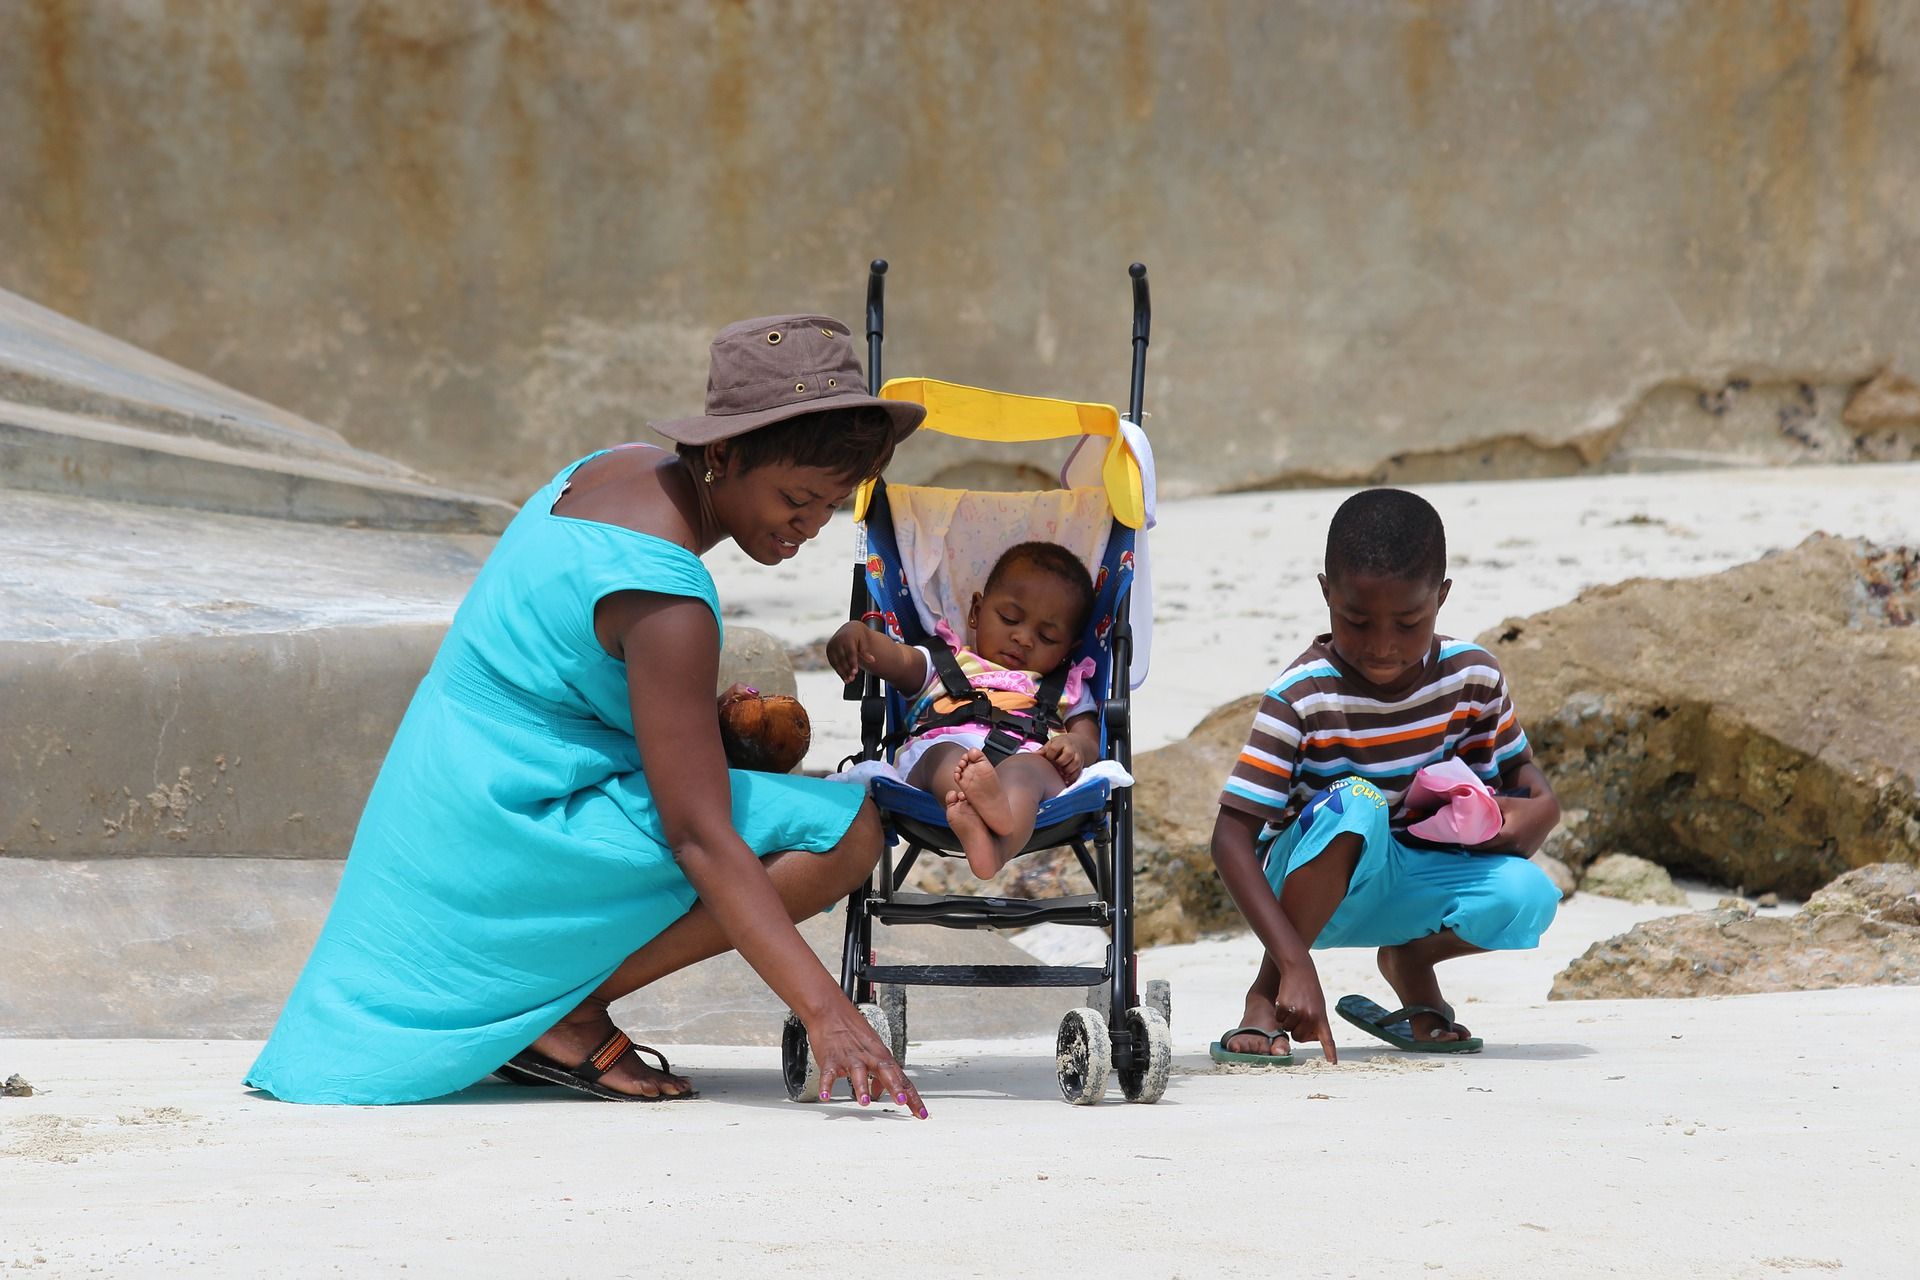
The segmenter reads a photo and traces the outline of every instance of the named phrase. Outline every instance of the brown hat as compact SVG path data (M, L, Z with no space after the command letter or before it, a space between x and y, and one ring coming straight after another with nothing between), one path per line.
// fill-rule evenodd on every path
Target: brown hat
M896 442L912 432L926 414L923 406L871 396L846 324L819 315L789 315L740 321L721 330L712 343L705 415L648 424L655 430L676 442L699 445L734 437L773 423L821 410L871 406L884 410L893 420Z

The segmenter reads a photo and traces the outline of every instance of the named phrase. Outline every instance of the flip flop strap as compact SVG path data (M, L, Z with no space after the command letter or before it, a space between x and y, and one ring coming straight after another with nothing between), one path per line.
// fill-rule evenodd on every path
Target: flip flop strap
M1421 1005L1411 1005L1384 1015L1373 1021L1375 1025L1384 1029L1402 1022L1410 1022L1413 1015L1430 1014L1440 1018L1446 1025L1446 1030L1452 1030L1456 1025L1450 1008Z
M1271 1031L1260 1027L1248 1025L1235 1028L1223 1034L1220 1038L1220 1044L1224 1048L1228 1041L1238 1036L1246 1034L1259 1035L1268 1041L1270 1046L1272 1040L1283 1037L1290 1038L1290 1033L1281 1028Z
M608 1037L574 1069L574 1074L585 1081L596 1082L610 1070L624 1054L634 1047L633 1043L625 1033L617 1029Z

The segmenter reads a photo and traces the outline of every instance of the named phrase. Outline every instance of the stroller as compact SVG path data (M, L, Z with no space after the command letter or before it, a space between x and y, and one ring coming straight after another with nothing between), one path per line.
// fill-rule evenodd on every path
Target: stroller
M850 895L842 960L842 987L900 1062L906 1062L908 986L1085 987L1086 1005L1066 1012L1058 1031L1056 1072L1062 1096L1072 1104L1100 1102L1112 1069L1128 1101L1156 1103L1166 1089L1171 1061L1170 992L1166 981L1139 984L1133 937L1133 835L1129 698L1145 676L1151 633L1150 612L1137 630L1128 617L1137 579L1145 587L1145 534L1155 500L1152 460L1140 423L1150 316L1145 266L1133 264L1131 417L1123 421L1112 406L1026 397L917 378L888 381L876 394L926 405L924 429L962 438L1003 442L1076 440L1060 476L1064 487L1012 495L869 483L854 498L858 532L850 615L906 644L925 644L940 619L963 630L965 606L1001 549L1032 537L1059 542L1080 555L1095 577L1095 606L1070 661L1093 658L1103 756L1073 785L1043 804L1023 853L1067 846L1095 892L1038 900L904 892L902 886L919 856L960 852L939 797L904 784L888 763L907 726L908 699L868 674L851 683L846 696L861 702L862 746L850 774L865 777L888 831L888 844L871 883ZM1110 935L1101 965L881 965L873 947L875 922L892 926L928 924L951 928L1023 928L1048 922L1099 928ZM797 1102L818 1098L819 1074L799 1018L789 1015L781 1042L787 1094ZM886 262L871 266L867 303L870 381L879 385Z

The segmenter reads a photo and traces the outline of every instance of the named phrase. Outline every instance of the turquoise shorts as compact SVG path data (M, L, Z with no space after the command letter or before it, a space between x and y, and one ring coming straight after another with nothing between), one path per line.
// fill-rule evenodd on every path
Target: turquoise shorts
M1448 928L1465 941L1486 950L1533 949L1556 914L1561 895L1546 874L1524 857L1416 847L1401 840L1391 828L1389 805L1377 789L1359 778L1347 778L1314 795L1294 822L1266 844L1264 871L1277 897L1287 876L1315 859L1337 835L1353 831L1362 838L1362 851L1343 900L1312 945L1313 949L1393 946Z

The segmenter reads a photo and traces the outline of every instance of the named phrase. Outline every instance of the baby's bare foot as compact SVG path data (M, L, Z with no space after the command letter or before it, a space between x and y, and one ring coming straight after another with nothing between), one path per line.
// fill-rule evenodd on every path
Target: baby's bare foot
M948 825L960 842L970 869L976 877L983 880L990 879L1000 870L1002 865L993 835L965 794L957 790L948 793L945 803Z
M1011 804L995 768L979 749L971 749L962 760L956 771L956 785L971 804L981 821L995 834L1007 834L1015 825Z

